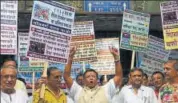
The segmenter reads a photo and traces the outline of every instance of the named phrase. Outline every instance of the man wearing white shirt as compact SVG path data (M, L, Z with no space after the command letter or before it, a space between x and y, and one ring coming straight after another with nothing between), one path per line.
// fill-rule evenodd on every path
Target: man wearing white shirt
M4 66L2 67L1 68L1 103L27 103L28 99L28 97L26 93L22 90L18 89L16 89L18 90L14 89L15 83L16 85L17 73L16 68L13 66Z
M27 94L27 90L25 84L21 81L17 79L16 78L16 83L14 87L16 90L19 89L25 91L26 95ZM17 70L17 65L16 61L11 58L7 58L3 63L3 66L14 66Z
M91 69L86 70L84 74L83 73L84 82L84 86L82 87L74 81L73 80L70 75L71 73L71 68L72 62L76 49L73 48L70 53L68 64L66 66L64 72L64 78L66 82L69 89L69 95L71 96L75 103L111 103L111 101L115 93L116 89L117 86L121 86L122 80L122 68L118 56L119 58L119 55L118 50L114 48L110 48L110 51L114 57L115 61L116 74L114 78L109 81L108 83L103 86L102 87L98 86L97 79L98 81L98 74L95 70Z
M141 69L137 68L131 70L132 73L131 78L131 85L126 86L125 85L122 89L119 94L117 101L113 102L116 103L158 103L156 96L153 90L153 89L150 88L142 85L143 77L143 71Z

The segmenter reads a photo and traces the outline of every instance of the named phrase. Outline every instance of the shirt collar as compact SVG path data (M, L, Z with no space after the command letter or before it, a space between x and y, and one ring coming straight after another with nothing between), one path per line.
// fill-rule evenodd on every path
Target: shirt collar
M89 90L94 91L98 89L99 87L97 84L94 88L90 88L86 86L84 86L84 90Z
M54 94L52 90L49 90L51 89L47 86L46 85L45 90L47 90ZM59 96L63 94L62 90L60 89L58 89L59 93Z
M144 86L142 84L141 87L138 89L144 91ZM128 87L129 89L133 89L132 85L129 85Z

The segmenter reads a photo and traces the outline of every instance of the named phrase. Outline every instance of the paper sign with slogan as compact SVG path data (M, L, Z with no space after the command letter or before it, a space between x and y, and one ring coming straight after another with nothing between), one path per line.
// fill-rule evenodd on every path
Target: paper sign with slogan
M123 20L122 24L121 37L120 48L126 49L128 50L132 50L141 52L145 52L147 48L148 36L149 31L150 15L145 13L138 12L130 10L125 10L123 14Z
M68 6L54 1L34 1L33 9L32 14L30 26L28 43L28 47L27 56L30 57L41 59L49 61L61 63L66 64L67 62L70 48L69 47L70 44L69 43L71 39L72 32L74 20L75 11L73 7Z
M73 34L71 42L71 46L76 46L77 48L76 54L74 56L74 61L78 61L76 62L83 61L96 61L97 57L96 57L97 55L95 47L95 39L94 28L93 21L82 21L80 22L75 22L74 28L73 30Z
M18 27L17 29L18 21L18 1L16 0L2 0L1 3L1 29L0 46L0 54L7 55L17 55L17 33Z
M161 16L162 20L162 25L164 37L165 47L165 49L171 50L172 49L178 49L178 1L168 1L160 3Z
M97 60L98 61L89 63L91 64L91 68L96 70L100 75L106 75L115 74L115 66L114 59L111 53L110 54L109 46L112 47L118 48L117 49L119 52L119 38L103 38L101 39L96 39L96 43L97 55Z

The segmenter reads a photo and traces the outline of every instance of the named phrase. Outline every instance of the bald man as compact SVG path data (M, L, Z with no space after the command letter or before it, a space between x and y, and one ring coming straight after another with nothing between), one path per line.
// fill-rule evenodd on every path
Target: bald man
M27 103L28 99L28 96L27 95L23 90L19 89L16 90L14 87L16 83L17 75L17 71L14 66L4 66L2 67L1 68L1 103Z
M160 103L178 103L178 60L174 59L171 59L164 63L163 67L164 67L165 78L167 81L167 83L162 86L159 90L159 99Z

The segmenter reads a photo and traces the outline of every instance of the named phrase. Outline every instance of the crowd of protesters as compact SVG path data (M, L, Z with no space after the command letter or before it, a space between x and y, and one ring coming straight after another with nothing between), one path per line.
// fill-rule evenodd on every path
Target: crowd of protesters
M37 81L35 91L32 96L29 97L27 91L25 84L22 80L17 78L17 64L14 60L10 59L6 59L2 65L1 68L1 103L178 103L178 60L169 60L163 64L163 68L164 72L156 71L150 77L142 71L142 68L132 68L129 74L127 84L123 79L123 74L122 67L120 62L118 50L116 48L110 47L110 51L114 58L115 68L115 75L111 78L107 78L107 76L102 76L99 80L98 74L95 70L91 69L87 69L84 73L77 76L76 80L73 80L71 76L71 68L76 48L72 48L69 55L68 62L65 67L63 75L59 68L53 67L47 68L47 77L41 79ZM63 91L60 87L60 84L63 77L67 86L67 91ZM43 93L44 97L40 96L42 92L42 84L45 84L44 92ZM97 81L100 80L100 83Z

